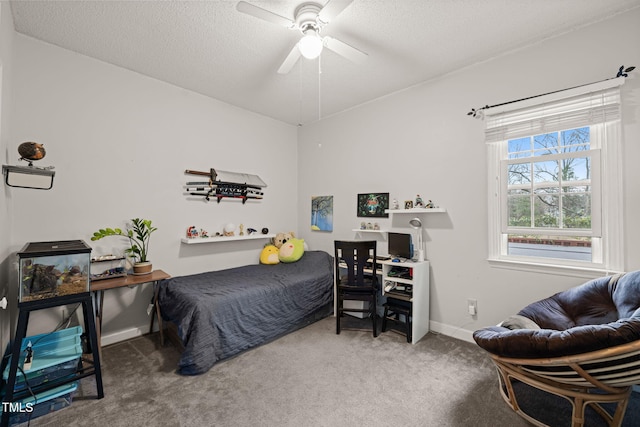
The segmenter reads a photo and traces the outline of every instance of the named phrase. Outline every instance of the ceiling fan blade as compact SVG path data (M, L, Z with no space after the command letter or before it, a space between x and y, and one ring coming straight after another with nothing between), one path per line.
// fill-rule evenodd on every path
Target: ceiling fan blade
M287 74L293 67L300 57L301 55L297 42L291 50L280 67L277 72L280 74Z
M337 39L327 36L325 36L323 40L324 44L327 48L352 61L358 64L362 64L368 57L368 54L353 47Z
M327 23L336 18L341 12L353 2L353 0L329 0L317 15L322 22Z
M239 1L236 6L237 11L244 13L269 22L289 28L295 28L295 24L292 20L259 7L244 1Z

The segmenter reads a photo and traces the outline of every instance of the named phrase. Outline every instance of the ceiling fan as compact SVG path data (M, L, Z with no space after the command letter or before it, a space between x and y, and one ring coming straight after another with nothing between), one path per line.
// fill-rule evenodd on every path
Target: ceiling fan
M335 38L328 36L321 37L320 33L325 26L351 4L353 0L330 0L323 6L313 2L304 2L295 9L295 18L292 20L244 1L239 1L236 6L238 11L275 24L281 25L289 29L298 30L304 35L293 47L278 70L279 74L287 74L293 67L301 55L309 59L317 58L325 47L354 62L361 63L367 58L367 54Z

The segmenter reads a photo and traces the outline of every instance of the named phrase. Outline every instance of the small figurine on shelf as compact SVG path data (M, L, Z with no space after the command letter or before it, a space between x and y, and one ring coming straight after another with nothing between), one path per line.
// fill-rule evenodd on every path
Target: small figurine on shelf
M370 223L367 223L366 228L368 230L373 230L373 226L372 223L368 222Z
M396 210L399 209L399 204L398 200L394 198L392 202L392 209Z
M240 229L239 234L240 236L244 236L244 225L242 224L239 225L239 231Z
M426 208L432 209L436 207L434 203L433 204L432 200L429 200L426 206Z
M380 227L378 223L376 221L373 226L373 229L376 230L380 230Z
M366 224L365 222L361 222L360 225L360 229L362 230L366 230Z
M190 226L187 230L187 238L191 239L193 238L197 238L198 236L198 232L195 226Z
M229 223L224 226L223 233L224 236L234 236L236 227L235 224L231 223Z
M253 235L251 234L257 233L257 230L253 228L248 228L247 231L249 235Z
M422 208L424 207L424 203L423 200L419 194L416 196L415 207L418 208Z
M206 230L202 229L200 231L200 237L203 238L208 238L209 236L208 237L208 232Z

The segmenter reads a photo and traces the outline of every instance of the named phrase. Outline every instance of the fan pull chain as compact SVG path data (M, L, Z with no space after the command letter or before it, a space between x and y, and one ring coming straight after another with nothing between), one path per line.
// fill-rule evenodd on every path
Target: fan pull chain
M303 92L302 77L302 61L298 61L298 69L299 91L299 115L298 126L302 126L303 114L303 95L302 90Z
M318 58L318 121L320 121L322 116L321 111L321 83L322 67L321 63L322 59L321 60L322 56L321 54Z

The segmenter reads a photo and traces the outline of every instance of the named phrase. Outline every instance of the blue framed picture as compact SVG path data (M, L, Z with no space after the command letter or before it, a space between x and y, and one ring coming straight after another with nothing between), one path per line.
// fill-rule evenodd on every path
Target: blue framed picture
M311 212L311 230L316 231L332 231L333 227L333 196L316 196L312 197Z

